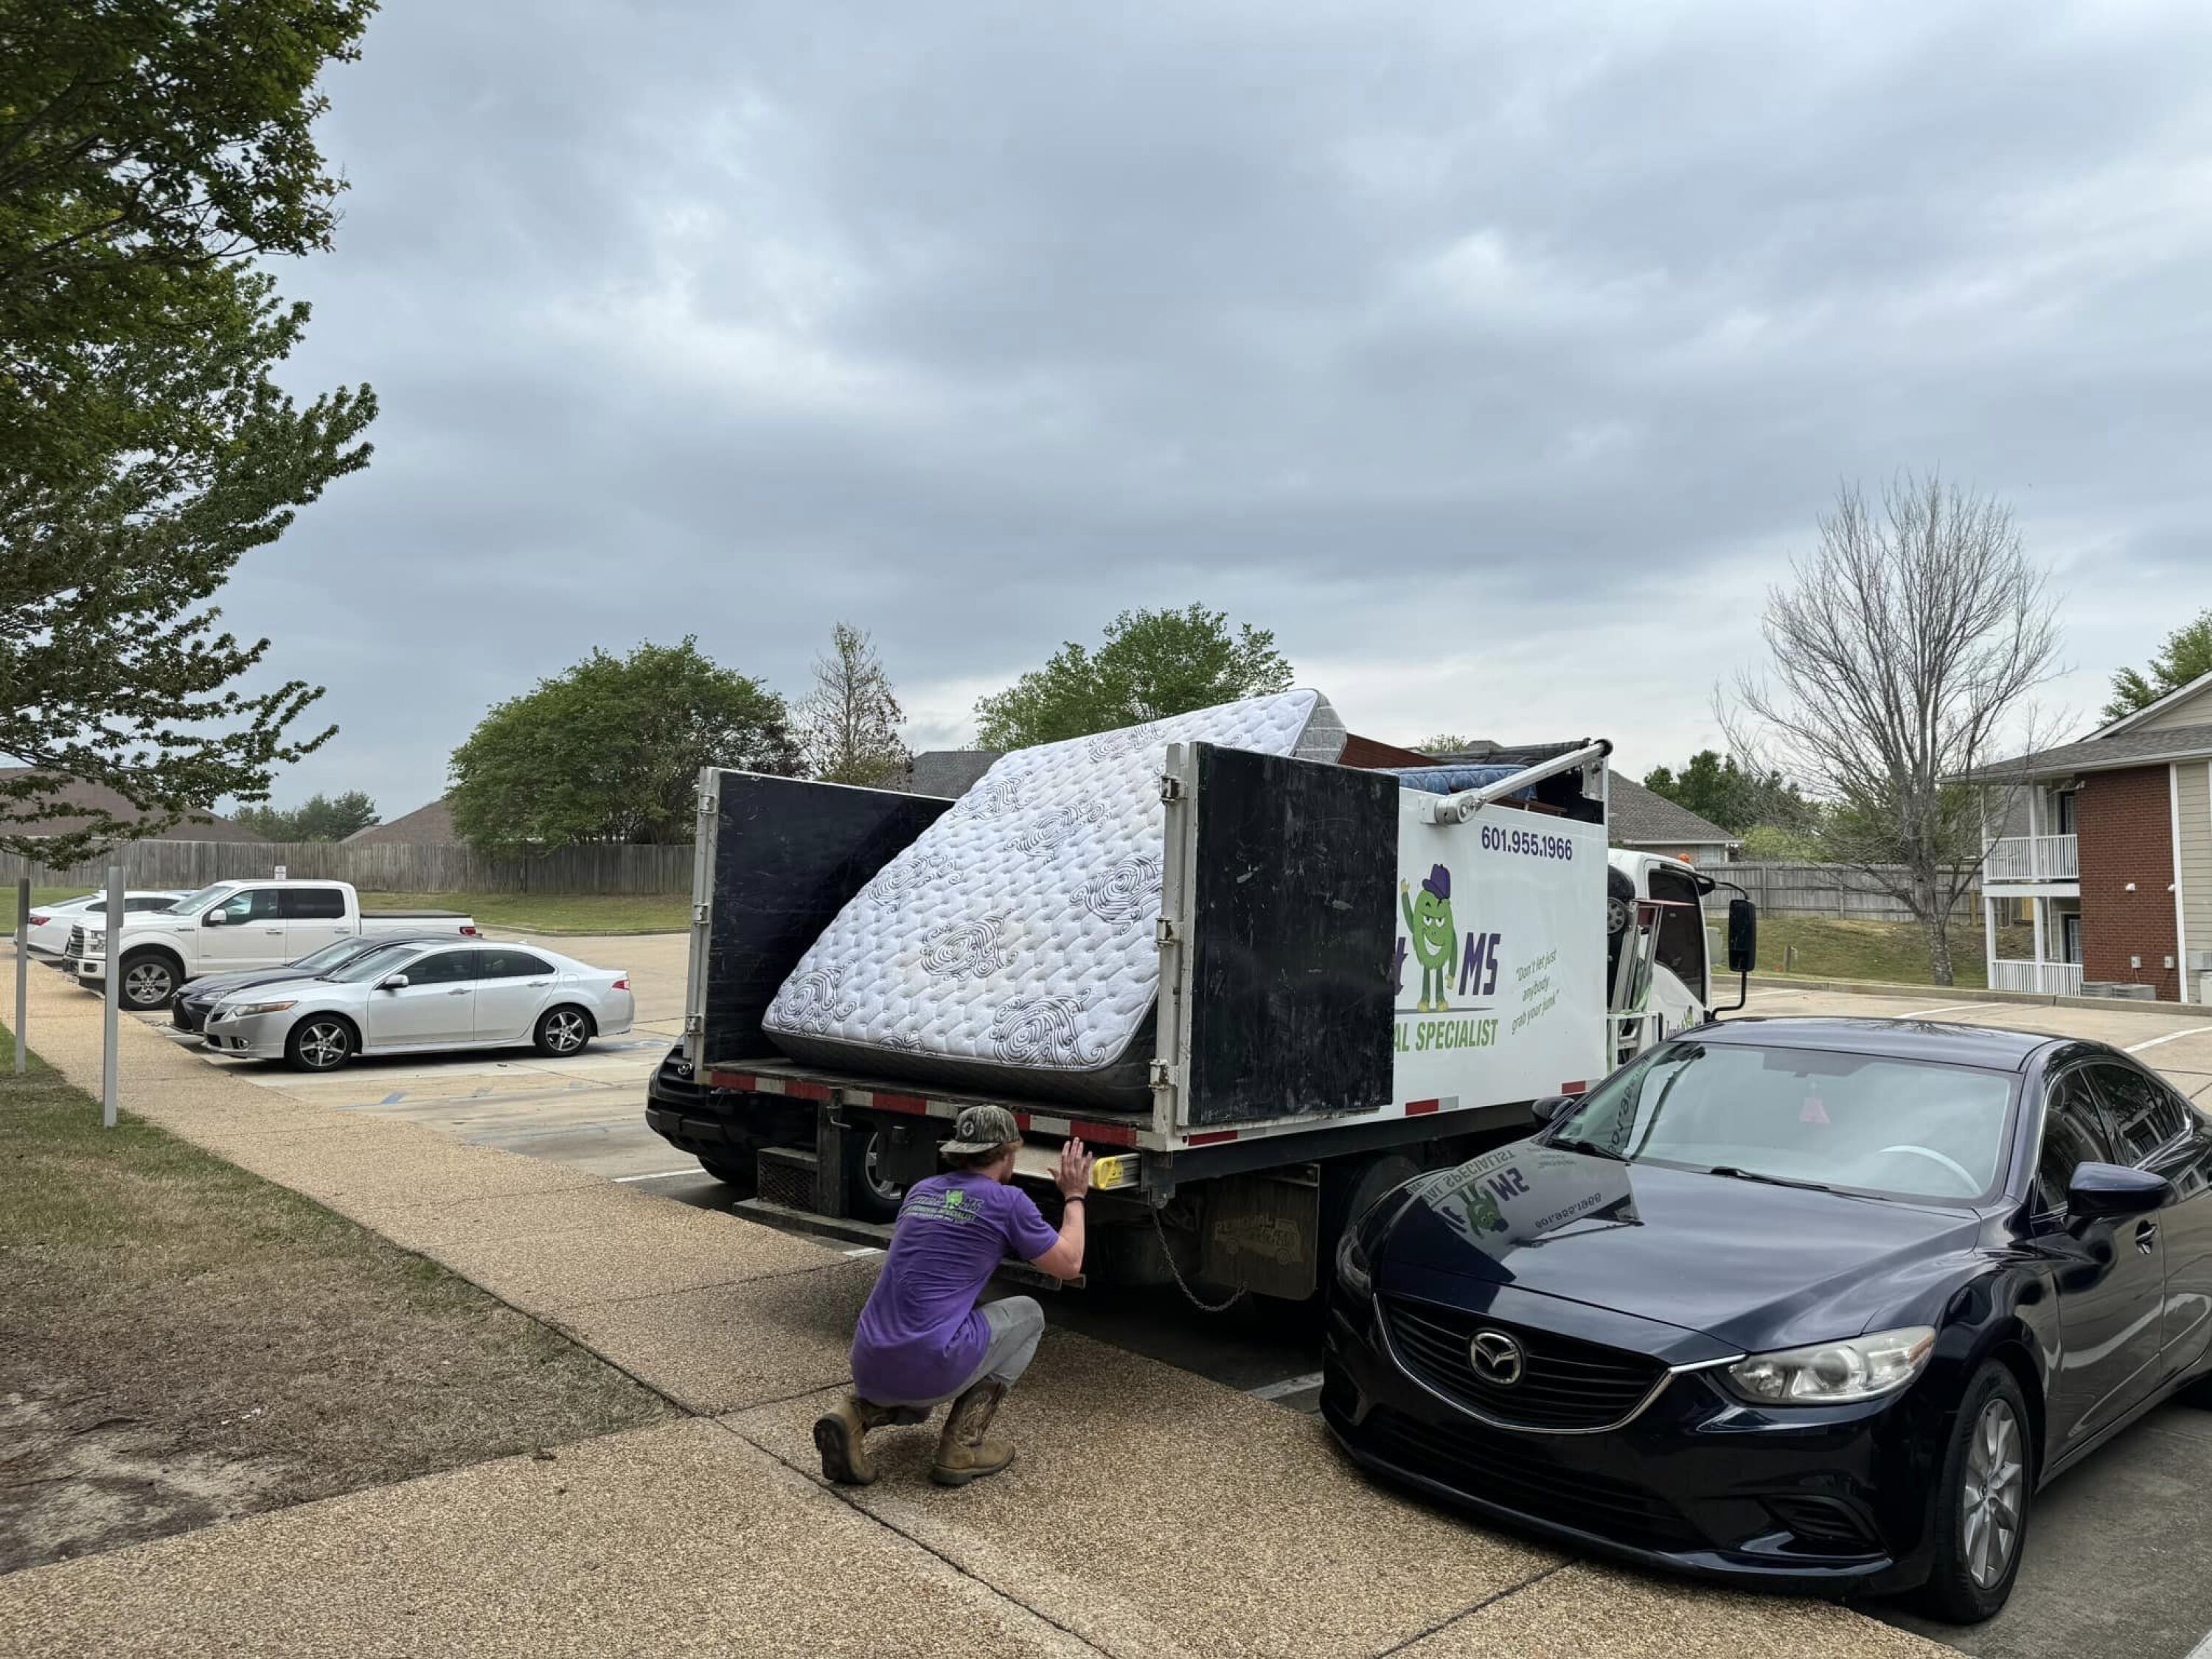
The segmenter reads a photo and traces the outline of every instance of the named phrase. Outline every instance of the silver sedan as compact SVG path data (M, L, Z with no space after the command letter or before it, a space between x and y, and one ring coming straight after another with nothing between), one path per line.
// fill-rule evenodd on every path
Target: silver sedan
M301 1071L331 1071L354 1057L532 1045L556 1057L579 1052L595 1036L626 1033L634 1020L635 1004L626 972L598 969L535 946L457 943L398 946L363 957L325 975L252 986L215 1004L204 1025L207 1046L227 1055L283 1060Z

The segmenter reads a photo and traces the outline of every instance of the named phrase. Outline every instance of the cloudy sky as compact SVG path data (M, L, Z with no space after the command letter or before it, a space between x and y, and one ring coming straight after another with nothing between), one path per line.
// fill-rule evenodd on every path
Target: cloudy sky
M322 682L341 737L277 785L277 799L358 786L395 816L440 792L447 755L487 707L586 653L693 634L716 659L796 693L836 618L874 633L925 748L965 739L975 701L1127 606L1205 602L1262 625L1359 731L1407 740L1443 727L1525 741L1605 733L1637 772L1711 740L1714 680L1759 658L1758 607L1838 482L1928 466L2009 500L2065 600L2068 676L2050 701L2087 715L2111 674L2212 599L2212 8L2181 4L1468 4L1466 0L1182 0L1172 6L546 0L386 0L358 64L332 73L324 146L352 183L336 252L279 273L316 316L289 377L301 391L367 380L382 400L375 459L244 566L224 601L233 623L274 637L270 668Z

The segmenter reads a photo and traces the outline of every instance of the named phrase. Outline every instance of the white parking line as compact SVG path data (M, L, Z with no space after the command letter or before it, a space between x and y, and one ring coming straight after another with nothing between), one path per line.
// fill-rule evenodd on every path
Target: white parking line
M2209 1633L2186 1655L2185 1659L2212 1659L2212 1633Z
M682 1176L703 1174L697 1165L687 1169L648 1174L635 1175L613 1178L617 1184L665 1179Z
M2212 1025L2195 1028L2188 1028L2127 1047L2126 1052L2136 1053L2185 1037L2212 1031ZM2212 1637L2208 1637L2208 1641L2212 1641ZM2193 1654L2190 1659L2196 1659Z
M1983 1005L1977 1003L1947 1005L1908 1012L1894 1017L1902 1019L1917 1018L1949 1012L1954 1012L1978 1007Z
M1244 1391L1251 1397L1267 1401L1272 1401L1320 1387L1323 1381L1322 1373L1312 1373L1285 1379Z

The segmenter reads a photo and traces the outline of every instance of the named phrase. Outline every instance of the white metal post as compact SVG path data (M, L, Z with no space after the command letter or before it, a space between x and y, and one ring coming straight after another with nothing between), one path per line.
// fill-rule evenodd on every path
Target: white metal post
M118 1030L125 899L125 872L121 866L109 866L106 899L106 969L103 1020L102 1127L112 1128L117 1121Z
M2033 930L2033 955L2039 963L2047 961L2045 915L2047 901L2039 896L2031 900L2031 910Z
M27 873L18 879L15 941L15 979L14 1036L14 1072L20 1076L27 1070L27 1044L26 1029L27 999L27 936L31 903L31 881Z
M1985 984L1996 989L1996 963L1999 960L1996 902L1984 890L1983 902L1984 915L1985 958Z

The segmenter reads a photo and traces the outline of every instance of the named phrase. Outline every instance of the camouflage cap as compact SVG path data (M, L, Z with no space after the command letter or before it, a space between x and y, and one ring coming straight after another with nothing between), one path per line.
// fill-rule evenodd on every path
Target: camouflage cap
M940 1146L939 1152L952 1154L971 1154L994 1151L1019 1139L1021 1133L1012 1113L1001 1106L978 1104L963 1108L956 1120L954 1137Z

